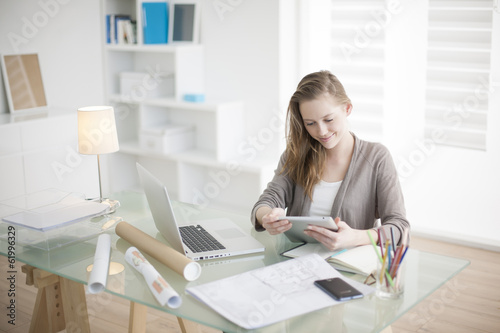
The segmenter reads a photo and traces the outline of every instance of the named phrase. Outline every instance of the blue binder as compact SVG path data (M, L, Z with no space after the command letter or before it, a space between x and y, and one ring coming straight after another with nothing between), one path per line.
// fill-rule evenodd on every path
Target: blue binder
M168 8L166 2L142 2L143 26L143 30L144 44L156 44L167 43L168 35Z

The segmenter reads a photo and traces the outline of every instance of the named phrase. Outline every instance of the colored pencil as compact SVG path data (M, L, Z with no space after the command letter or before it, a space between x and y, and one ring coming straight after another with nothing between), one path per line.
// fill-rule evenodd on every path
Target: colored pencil
M370 230L367 230L368 236L379 260L382 264L383 260L379 252L378 252L376 244L370 232ZM389 282L389 283L394 289L394 283L389 273L386 269L385 270L384 268L386 277Z

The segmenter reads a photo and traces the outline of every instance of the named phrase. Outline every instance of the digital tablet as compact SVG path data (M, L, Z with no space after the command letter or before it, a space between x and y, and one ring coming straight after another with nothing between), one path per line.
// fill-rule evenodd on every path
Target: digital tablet
M305 234L304 231L307 227L310 224L323 227L335 231L339 230L333 218L328 216L322 217L300 216L284 216L279 218L279 220L289 220L292 224L292 228L285 232L285 234L292 242L296 242L317 243L317 240Z

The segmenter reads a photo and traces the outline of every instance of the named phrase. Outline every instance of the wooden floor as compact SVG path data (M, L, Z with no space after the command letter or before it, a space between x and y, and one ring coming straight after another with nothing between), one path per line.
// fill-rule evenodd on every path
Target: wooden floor
M471 261L471 265L394 323L392 327L394 333L425 332L452 332L457 333L464 332L500 332L500 253L488 251L413 237L412 242L412 247L418 249L467 259ZM127 332L129 307L129 302L106 293L102 293L98 295L86 295L92 332L107 333ZM24 274L18 273L16 291L16 326L8 324L6 314L8 282L6 277L7 265L6 258L2 256L0 264L1 275L0 282L0 315L0 332L19 333L28 331L35 299L36 288L24 286ZM147 332L180 332L180 328L175 317L153 309L148 309L147 326ZM202 329L204 333L220 332L207 327ZM20 262L16 268L20 272Z

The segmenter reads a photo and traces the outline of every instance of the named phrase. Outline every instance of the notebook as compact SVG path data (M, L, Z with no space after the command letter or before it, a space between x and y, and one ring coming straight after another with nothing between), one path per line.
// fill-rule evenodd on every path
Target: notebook
M372 245L364 245L352 248L351 248L344 252L338 254L327 259L335 268L342 271L354 273L363 275L367 276L376 270L378 258L376 253Z
M319 255L330 263L338 270L368 276L376 269L378 258L376 253L374 250L372 245L365 245L338 251L330 251L320 244L318 243L305 243L282 253L283 256L294 258L300 257L308 254L315 253Z
M179 225L176 219L170 199L166 188L159 180L140 164L136 163L140 179L157 229L173 248L193 260L198 260L213 259L231 256L262 252L266 249L262 244L250 235L249 235L233 222L226 218L221 218L199 221L191 225ZM197 234L202 234L206 239L205 241L199 240Z

